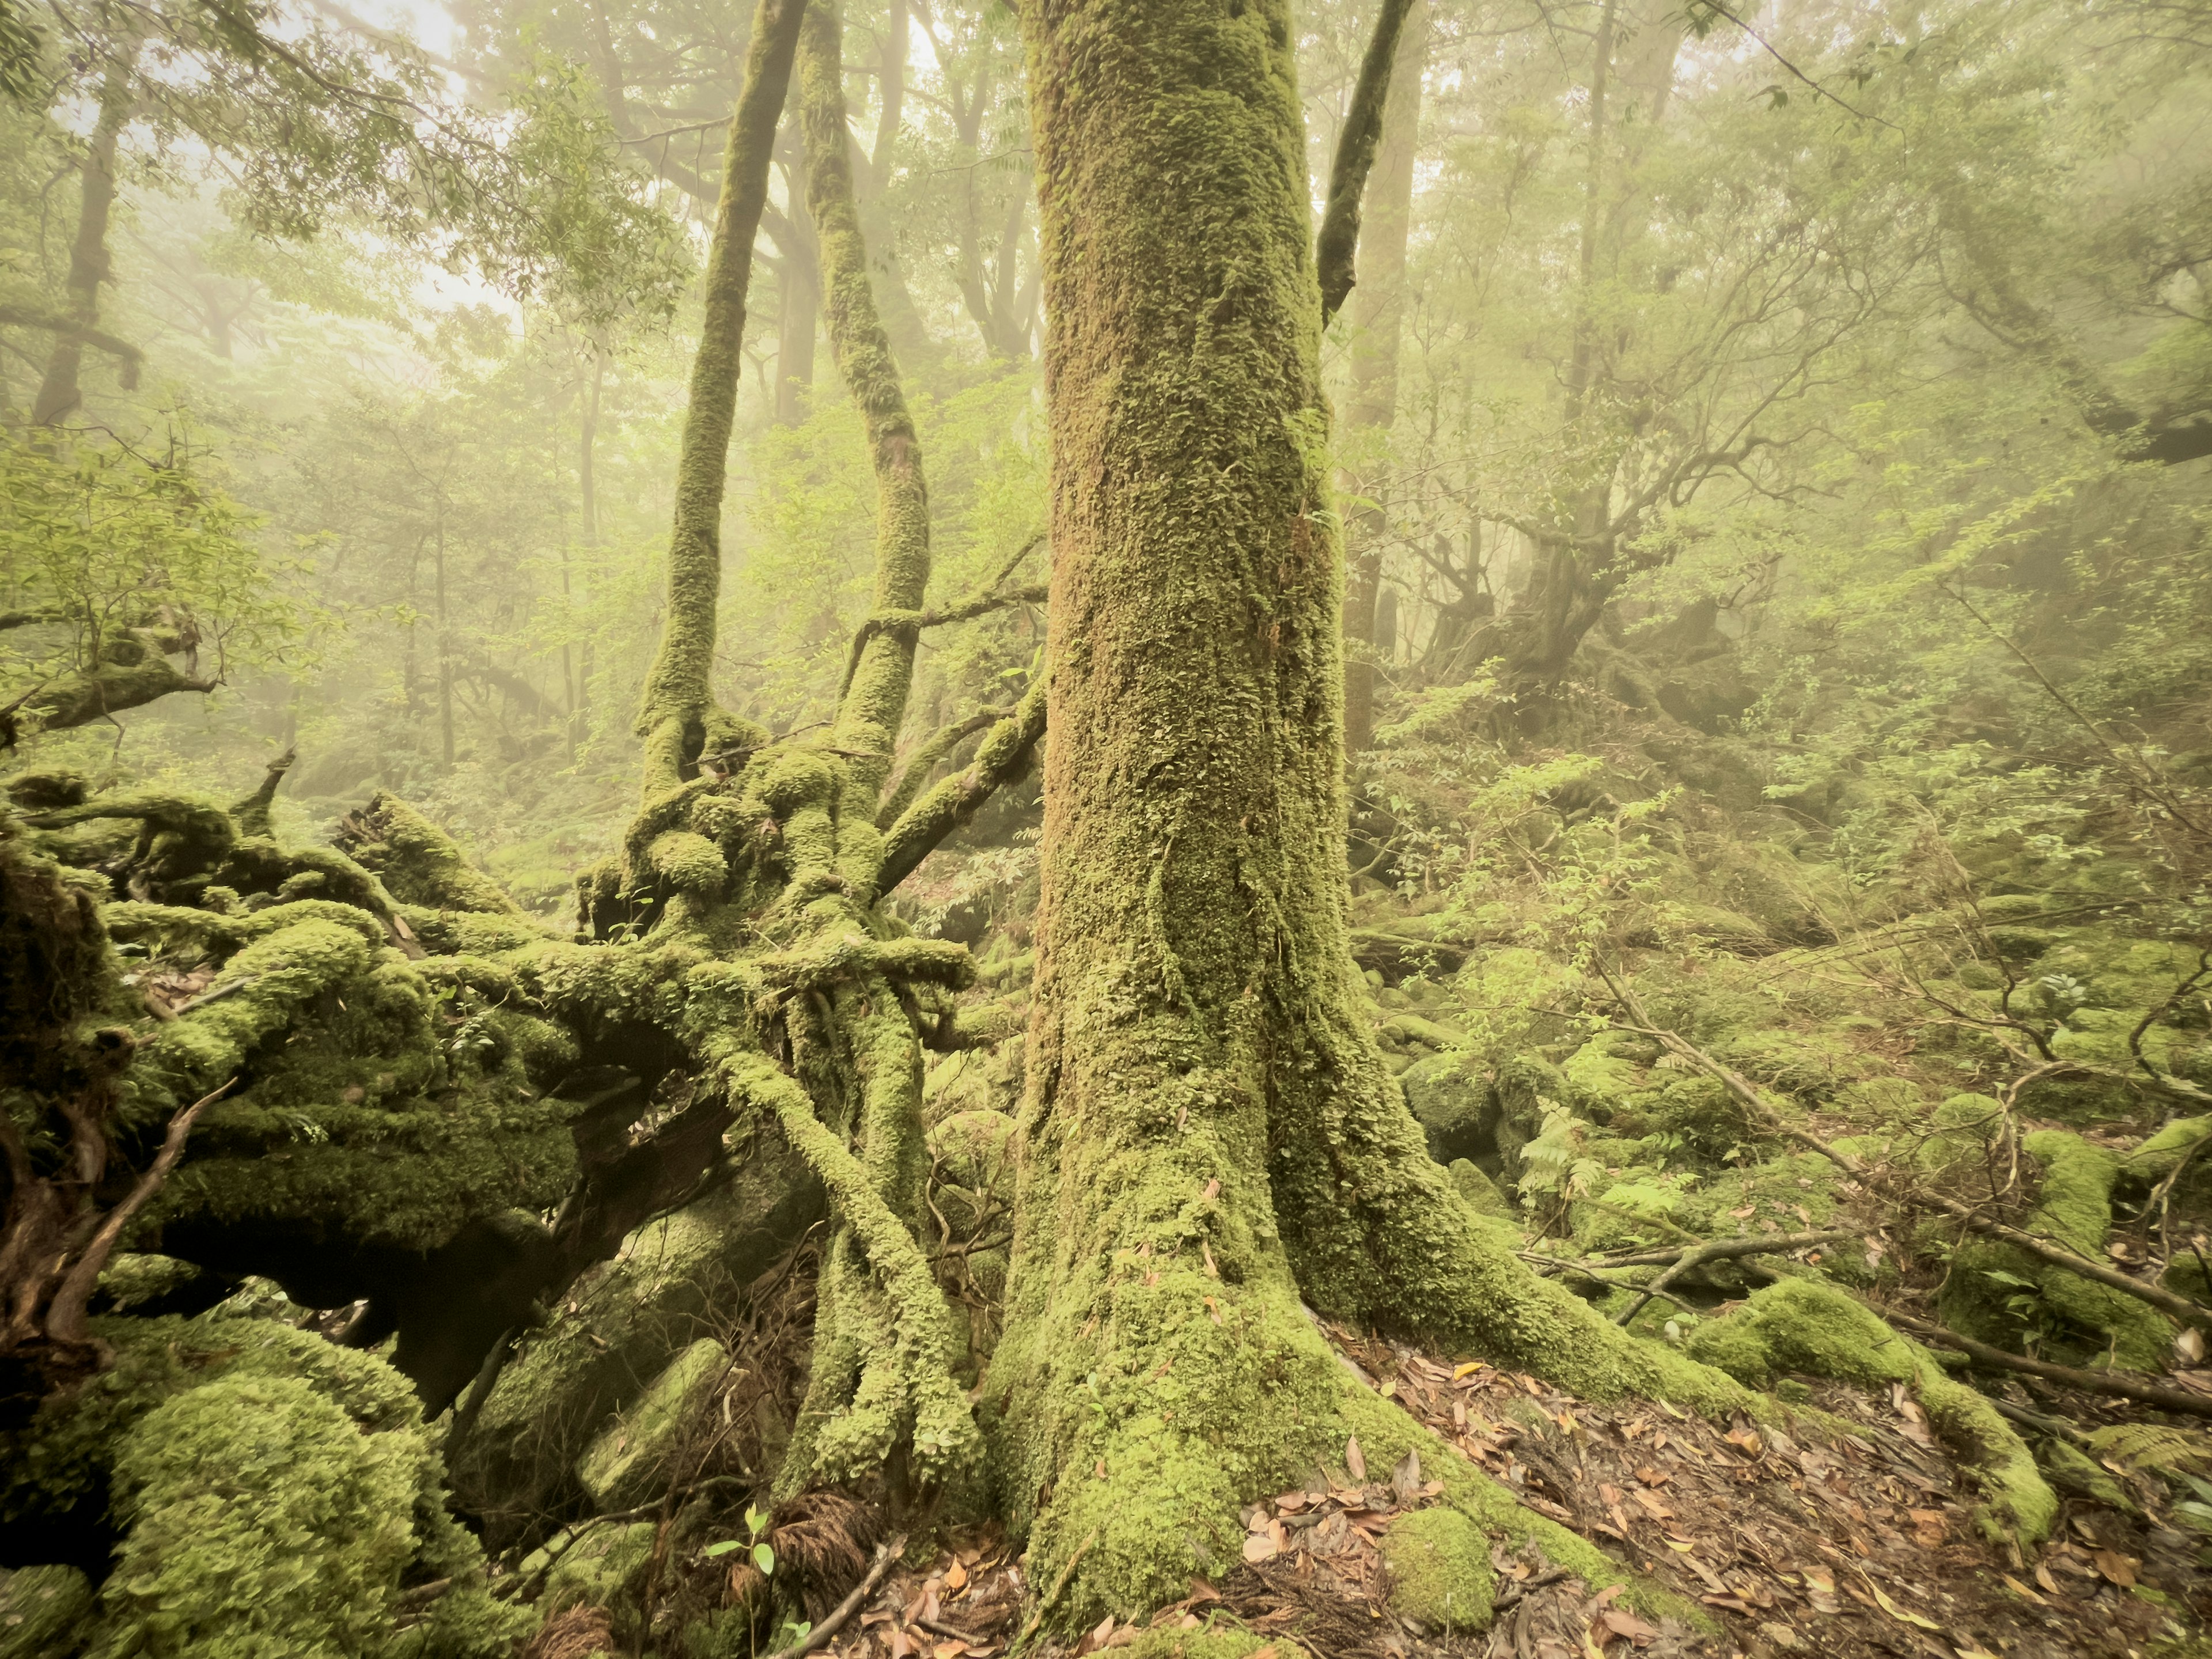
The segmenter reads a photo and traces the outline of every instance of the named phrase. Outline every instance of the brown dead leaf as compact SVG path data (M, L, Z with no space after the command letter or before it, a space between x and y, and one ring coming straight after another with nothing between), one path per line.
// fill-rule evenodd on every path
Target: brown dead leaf
M1656 1492L1639 1487L1632 1490L1631 1494L1637 1503L1655 1519L1662 1521L1673 1518L1674 1512Z
M1244 1562L1255 1565L1272 1559L1279 1552L1273 1538L1267 1532L1254 1532L1246 1537L1241 1550Z
M1366 1475L1366 1465L1364 1453L1355 1437L1348 1439L1345 1457L1346 1469L1355 1481L1364 1481Z
M2100 1548L2092 1552L2091 1558L2100 1575L2122 1589L2131 1588L2136 1582L2135 1565L2131 1559L2109 1549Z
M1201 1196L1202 1200L1210 1200L1217 1198L1221 1189L1221 1183L1218 1178L1210 1179L1202 1190Z
M933 1649L933 1659L957 1659L969 1651L968 1644L957 1638L937 1643Z
M2045 1597L2020 1581L2008 1575L1999 1575L2007 1586L2032 1604L2039 1606L2047 1605Z
M2045 1591L2052 1595L2061 1595L2058 1584L2046 1565L2039 1564L2035 1567L2033 1575L2037 1583Z
M1614 1635L1626 1638L1640 1645L1657 1637L1658 1631L1624 1608L1608 1606L1601 1614L1601 1622Z
M963 1589L968 1582L968 1574L965 1567L957 1558L945 1572L944 1584L946 1589L956 1592Z

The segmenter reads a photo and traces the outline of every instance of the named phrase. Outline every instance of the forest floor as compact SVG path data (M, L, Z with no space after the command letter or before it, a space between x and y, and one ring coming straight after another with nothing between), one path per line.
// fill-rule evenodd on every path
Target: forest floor
M1400 1513L1432 1501L1439 1489L1410 1468L1317 1470L1305 1486L1249 1509L1244 1560L1139 1626L1105 1621L1072 1647L1039 1646L1036 1659L1078 1659L1163 1626L1195 1629L1223 1617L1323 1659L1665 1659L1674 1655L1840 1659L2136 1659L2190 1624L2212 1620L2212 1582L2194 1567L2191 1540L2137 1512L2068 1498L2051 1541L2027 1554L1986 1540L1974 1522L1975 1494L1910 1399L1814 1382L1808 1412L1786 1432L1741 1422L1725 1427L1650 1401L1588 1402L1521 1374L1444 1358L1333 1328L1337 1351L1367 1378L1540 1512L1583 1535L1624 1565L1620 1582L1596 1584L1556 1569L1535 1549L1492 1552L1498 1576L1494 1620L1485 1632L1458 1635L1415 1629L1395 1615L1377 1537ZM1031 1589L1003 1534L981 1529L955 1534L933 1562L895 1574L829 1650L841 1659L1003 1659L1018 1643ZM1620 1599L1632 1574L1659 1583L1713 1620L1713 1631L1633 1613ZM2105 1401L2071 1401L2085 1423L2118 1415ZM2212 1395L2212 1371L2171 1378Z

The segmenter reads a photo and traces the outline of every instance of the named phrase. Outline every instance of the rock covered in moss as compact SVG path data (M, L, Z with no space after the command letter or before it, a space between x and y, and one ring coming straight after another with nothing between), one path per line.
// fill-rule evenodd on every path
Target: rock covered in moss
M1425 1135L1431 1157L1443 1164L1492 1152L1494 1146L1496 1110L1488 1081L1467 1054L1443 1054L1415 1062L1399 1079L1408 1104Z
M685 1348L649 1383L643 1394L599 1434L578 1461L578 1480L602 1511L631 1508L665 1485L672 1472L689 1419L712 1386L728 1370L728 1353L712 1338L698 1340Z
M1736 1313L1698 1326L1686 1343L1690 1357L1729 1373L1751 1388L1767 1389L1784 1372L1797 1371L1873 1389L1902 1382L1911 1389L1934 1426L1969 1462L1989 1504L1984 1528L2031 1543L2047 1536L2057 1516L2057 1498L2019 1435L1978 1391L1948 1376L1928 1352L1841 1291L1811 1280L1790 1279L1757 1291Z
M1450 1164L1448 1171L1455 1188L1478 1213L1510 1219L1513 1212L1509 1201L1489 1176L1470 1160L1460 1158Z
M0 1573L0 1659L63 1659L76 1651L84 1636L84 1621L93 1605L93 1589L84 1572L67 1565L33 1565Z
M1395 1612L1428 1628L1459 1632L1480 1630L1490 1623L1496 1574L1489 1559L1487 1541L1473 1521L1455 1509L1438 1506L1405 1514L1392 1524L1381 1540L1382 1552L1391 1574L1390 1605Z
M1976 1241L1959 1249L1937 1303L1944 1319L1954 1330L1994 1345L2018 1349L2031 1332L2073 1363L2106 1364L2144 1372L2160 1370L2168 1350L2170 1334L2164 1318L2147 1304L2005 1244ZM2041 1169L2041 1186L2035 1209L2024 1224L2030 1232L2059 1240L2092 1261L2101 1260L2112 1222L2112 1194L2123 1166L2115 1153L2065 1131L2030 1133L2021 1143Z
M511 1644L520 1621L482 1588L483 1557L475 1540L446 1514L441 1471L408 1382L382 1360L273 1321L208 1316L99 1319L94 1330L116 1350L116 1364L73 1395L49 1398L30 1424L0 1443L0 1518L80 1535L109 1518L121 1530L115 1571L102 1588L95 1653L266 1656L380 1650L402 1575L457 1582L409 1638L422 1659L489 1659Z

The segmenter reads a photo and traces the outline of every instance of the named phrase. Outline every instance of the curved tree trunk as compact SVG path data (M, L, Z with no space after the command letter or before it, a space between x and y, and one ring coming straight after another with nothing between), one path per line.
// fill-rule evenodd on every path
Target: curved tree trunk
M1385 1431L1299 1304L1468 1346L1601 1395L1642 1387L1711 1403L1745 1397L1725 1380L1626 1335L1523 1269L1435 1165L1376 1044L1349 951L1343 833L1341 570L1328 506L1305 154L1286 0L1204 10L1163 0L1031 0L1023 8L1044 227L1054 568L1039 943L1006 1331L985 1382L1005 1502L1041 1583L1075 1562L1063 1616L1137 1612L1182 1594L1188 1575L1236 1559L1238 1504L1344 1457L1346 1435Z

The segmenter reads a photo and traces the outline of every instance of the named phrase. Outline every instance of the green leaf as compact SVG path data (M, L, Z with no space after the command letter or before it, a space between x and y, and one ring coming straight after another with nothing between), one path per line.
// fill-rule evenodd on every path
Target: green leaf
M736 1540L724 1540L710 1545L703 1550L702 1554L708 1558L717 1558L742 1547L742 1541Z
M752 1547L752 1560L764 1577L772 1575L775 1564L775 1555L771 1547L765 1542L758 1542Z

